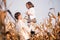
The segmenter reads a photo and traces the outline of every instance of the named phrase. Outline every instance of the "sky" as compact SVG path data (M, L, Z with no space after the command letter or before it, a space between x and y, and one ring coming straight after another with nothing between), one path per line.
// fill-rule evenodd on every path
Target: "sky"
M54 13L56 16L59 11L60 13L60 0L7 0L7 9L10 9L10 12L11 10L13 17L15 13L19 11L20 12L21 12L23 17L24 17L27 10L26 6L26 2L30 1L34 4L35 8L35 12L36 18L38 21L38 22L43 20L43 18L47 18L48 17L48 13L50 10L48 9L53 8L55 8L55 13Z

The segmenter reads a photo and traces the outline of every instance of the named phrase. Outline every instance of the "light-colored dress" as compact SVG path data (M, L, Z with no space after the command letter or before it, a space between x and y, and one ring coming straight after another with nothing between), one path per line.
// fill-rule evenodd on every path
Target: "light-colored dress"
M27 13L28 11L28 14L32 14L30 16L30 19L32 19L36 18L35 14L35 10L32 6L32 8L28 9Z

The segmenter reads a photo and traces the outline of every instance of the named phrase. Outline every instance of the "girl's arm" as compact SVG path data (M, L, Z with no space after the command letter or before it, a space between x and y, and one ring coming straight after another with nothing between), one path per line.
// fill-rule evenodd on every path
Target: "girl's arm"
M26 15L33 15L31 13L27 12L26 11Z

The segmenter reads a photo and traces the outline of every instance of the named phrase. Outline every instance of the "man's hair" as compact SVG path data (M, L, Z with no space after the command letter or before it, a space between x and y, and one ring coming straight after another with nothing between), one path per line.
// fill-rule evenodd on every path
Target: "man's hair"
M25 4L31 5L31 7L35 7L34 6L30 1Z
M18 16L22 14L20 12L16 12L14 16L15 16L16 19L18 19Z

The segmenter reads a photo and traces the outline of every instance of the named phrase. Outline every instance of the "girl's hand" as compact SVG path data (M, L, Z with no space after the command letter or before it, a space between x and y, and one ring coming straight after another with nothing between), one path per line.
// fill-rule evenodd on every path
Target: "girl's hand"
M33 15L30 13L26 12L26 15Z

